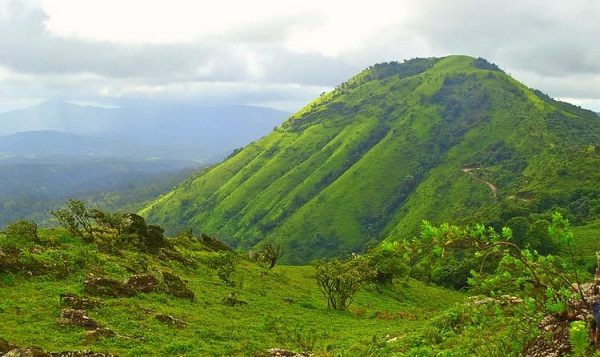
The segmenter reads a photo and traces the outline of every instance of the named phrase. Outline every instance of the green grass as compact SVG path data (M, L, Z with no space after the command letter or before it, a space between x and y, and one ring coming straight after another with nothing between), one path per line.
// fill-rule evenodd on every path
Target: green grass
M199 242L175 240L179 252L197 263L196 268L130 251L122 251L117 256L98 252L93 244L83 243L58 231L44 231L41 243L23 242L0 235L0 246L13 245L32 252L33 258L40 259L51 250L58 250L72 258L67 264L68 274L53 273L31 276L26 272L0 272L0 336L19 346L38 346L48 351L83 350L103 351L123 356L155 355L220 356L251 356L271 348L278 347L298 351L309 349L319 355L375 355L367 351L386 339L414 331L446 308L465 299L463 294L427 285L413 280L399 281L390 286L367 286L358 292L348 311L330 311L311 276L312 266L278 266L270 270L242 258L237 257L237 267L231 278L235 286L226 285L206 263L216 254L199 250L203 246ZM90 272L122 280L138 269L142 260L146 262L148 271L156 276L161 271L170 271L184 279L195 295L195 301L184 300L161 292L143 293L127 298L101 298L105 305L88 311L88 316L116 333L117 337L103 337L96 341L85 341L85 329L74 326L62 326L57 323L61 310L59 295L63 293L83 294L84 277ZM180 330L155 319L156 314L166 314L186 322L186 328ZM248 304L232 307L223 303L223 299L231 293Z

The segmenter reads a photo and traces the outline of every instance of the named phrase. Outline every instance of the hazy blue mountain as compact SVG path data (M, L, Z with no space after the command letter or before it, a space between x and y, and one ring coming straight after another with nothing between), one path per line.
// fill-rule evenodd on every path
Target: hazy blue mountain
M52 131L28 131L0 137L0 164L9 162L14 163L24 162L29 163L42 163L72 161L83 161L93 159L124 159L138 161L161 160L177 161L182 168L194 165L192 160L180 160L181 152L175 148L163 147L146 145L130 142L104 138L97 136L88 136Z
M0 114L0 227L19 218L31 218L41 223L48 222L50 210L63 203L68 198L91 198L115 209L139 209L135 206L172 188L174 183L184 179L187 171L180 170L221 160L235 149L246 145L270 132L284 121L288 114L274 109L250 106L218 106L208 107L157 102L138 102L120 103L120 108L106 108L80 105L54 100L44 102L32 107Z
M154 156L171 158L176 153L178 160L215 161L222 159L234 149L243 146L263 136L285 120L289 113L269 108L250 106L200 106L155 102L140 102L126 103L120 108L106 108L78 105L61 101L50 100L29 108L17 110L0 114L0 134L5 136L17 133L33 131L54 131L99 138L105 142L118 142L129 144L144 145ZM26 139L26 137L16 137L12 139ZM90 139L90 144L99 141Z

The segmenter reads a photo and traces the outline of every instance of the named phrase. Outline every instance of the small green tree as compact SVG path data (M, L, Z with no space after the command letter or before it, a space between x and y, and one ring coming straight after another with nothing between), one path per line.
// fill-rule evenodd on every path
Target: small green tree
M409 258L404 256L399 248L398 242L383 242L380 246L371 249L365 254L356 258L359 259L365 259L367 264L370 266L374 273L373 280L378 283L391 283L395 277L407 277L410 270L409 265L408 267Z
M227 285L231 286L235 286L235 282L231 279L233 274L236 270L237 266L237 258L234 252L230 251L218 251L208 262L208 266L216 270L218 277Z
M338 310L346 310L352 302L355 294L365 281L373 278L376 274L368 264L362 259L354 259L347 261L341 261L338 259L334 258L329 260L323 259L317 260L312 263L315 270L313 276L316 280L317 284L327 301L328 308Z
M36 223L33 221L21 219L19 221L9 224L6 229L5 233L10 237L16 238L20 238L32 241L38 241L39 239L37 232L38 227Z
M88 210L84 203L79 200L69 199L67 203L67 208L62 208L52 211L51 213L65 229L67 229L72 235L81 237L85 240L90 242L94 240L94 234L92 224L92 219L94 218L94 214Z
M259 258L264 261L270 266L267 268L271 269L275 266L276 262L282 257L284 253L282 245L279 243L270 243L270 242L263 245L262 249L258 253Z

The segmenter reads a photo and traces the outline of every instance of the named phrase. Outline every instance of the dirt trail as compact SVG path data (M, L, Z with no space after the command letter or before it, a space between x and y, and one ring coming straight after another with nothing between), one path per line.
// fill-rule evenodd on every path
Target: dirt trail
M478 168L463 168L462 171L470 175L475 179L486 184L491 190L493 194L495 199L497 199L497 194L498 188L491 183L480 178L474 175L471 171L480 169Z

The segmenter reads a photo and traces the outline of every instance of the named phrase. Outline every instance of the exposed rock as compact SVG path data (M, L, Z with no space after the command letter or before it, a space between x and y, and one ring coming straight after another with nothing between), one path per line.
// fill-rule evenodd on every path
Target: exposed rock
M86 310L76 309L62 309L61 316L57 321L59 324L64 326L69 325L74 325L83 327L87 329L93 330L100 329L101 325L97 322L87 316Z
M159 280L155 277L151 275L145 274L137 274L124 281L123 285L129 289L134 291L141 292L150 292L156 289L159 285Z
M202 233L201 237L204 245L210 251L216 252L223 251L232 251L232 249L228 246L222 242L215 238Z
M98 329L91 331L87 332L84 338L87 343L90 343L96 341L102 337L113 337L117 335L112 331L112 330L104 328L98 328Z
M160 314L155 316L156 319L171 326L175 327L179 329L182 329L186 327L186 323L181 320L169 315Z
M223 302L227 305L232 306L243 305L247 305L248 303L244 301L240 300L239 301L236 297L236 295L234 292L230 292L224 299L223 297Z
M196 267L197 265L196 263L184 257L178 252L172 248L159 248L157 257L162 260L165 261L169 260L176 261L183 264L183 265L191 267Z
M41 349L36 347L20 348L16 346L9 344L7 340L0 338L0 356L5 357L76 357L117 357L107 353L100 353L86 350L82 351L66 351L54 353L52 352L45 352Z
M164 291L169 294L182 298L186 298L193 302L195 297L194 293L187 287L187 283L177 276L171 273L167 272L163 272Z
M566 320L559 320L558 318L549 315L543 319L539 326L542 332L530 346L528 346L524 352L524 356L535 357L554 357L565 356L571 349L569 338L569 322Z
M65 306L74 309L80 309L89 310L103 305L103 302L99 300L70 293L66 293L64 294L60 294L60 302L61 306Z
M541 332L537 339L523 351L523 355L531 357L546 356L565 356L572 352L569 337L569 327L571 322L576 321L584 321L587 325L593 327L588 331L590 343L598 350L600 342L597 335L598 331L597 325L594 321L594 315L591 308L595 302L600 301L600 265L600 256L598 256L598 264L596 272L595 282L578 285L574 284L572 287L573 292L578 292L580 296L574 295L567 303L567 312L560 315L547 315L538 326Z
M106 353L102 353L90 351L65 351L67 352L51 353L51 357L117 357L114 355Z
M3 354L8 352L19 347L16 346L11 344L6 340L5 339L0 337L0 354Z
M262 354L258 354L254 357L309 357L309 354L301 353L297 353L292 351L288 351L283 349L277 348L272 348Z
M477 306L491 303L493 304L504 305L519 304L524 302L523 299L508 295L502 295L497 298L486 296L471 296L469 299L472 301L468 304Z
M135 291L125 286L120 282L115 280L103 277L96 276L90 272L86 278L84 285L84 292L91 295L98 296L123 297L128 297L136 295Z
M52 355L38 348L34 347L29 347L25 348L19 348L11 350L3 355L1 356L4 357L52 357Z

